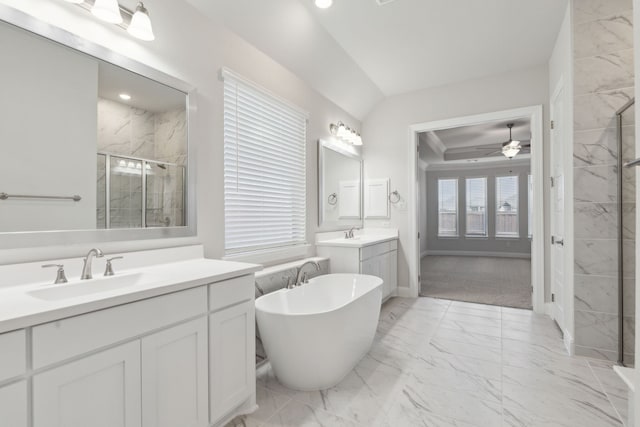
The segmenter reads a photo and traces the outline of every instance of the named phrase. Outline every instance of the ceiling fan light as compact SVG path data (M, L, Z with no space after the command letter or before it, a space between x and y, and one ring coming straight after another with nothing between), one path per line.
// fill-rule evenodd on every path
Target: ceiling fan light
M96 0L91 10L92 14L98 18L106 22L117 24L123 23L123 19L121 15L119 6L117 0Z
M127 30L132 36L145 41L151 41L155 39L153 32L151 23L147 9L146 9L141 1L137 6L135 12L132 17L131 22L127 29Z
M314 2L315 6L322 9L326 9L332 6L333 0L314 0Z
M518 146L505 145L502 149L502 154L506 157L510 159L517 155L520 150L520 147Z

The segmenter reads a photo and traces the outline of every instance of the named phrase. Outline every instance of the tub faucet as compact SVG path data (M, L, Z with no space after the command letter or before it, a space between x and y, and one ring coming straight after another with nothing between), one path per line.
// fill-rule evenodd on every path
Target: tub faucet
M92 248L84 259L84 263L81 276L81 280L92 279L92 262L94 256L99 258L104 256L103 252L97 248Z
M304 267L308 264L314 265L316 271L320 271L320 266L316 261L310 260L302 264L298 269L297 275L296 277L295 286L300 286L300 285L308 283L307 275L303 271Z

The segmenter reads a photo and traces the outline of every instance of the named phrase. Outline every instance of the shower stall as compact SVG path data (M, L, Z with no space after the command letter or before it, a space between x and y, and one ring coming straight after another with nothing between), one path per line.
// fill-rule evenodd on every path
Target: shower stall
M634 366L635 330L635 246L636 232L635 228L636 196L636 166L640 165L640 159L634 161L638 156L635 149L635 103L631 100L616 113L618 144L617 148L618 166L617 182L618 244L618 305L619 309L618 322L618 363L627 366Z
M104 229L185 226L185 166L177 164L141 158L97 152L97 205L96 212L97 228Z

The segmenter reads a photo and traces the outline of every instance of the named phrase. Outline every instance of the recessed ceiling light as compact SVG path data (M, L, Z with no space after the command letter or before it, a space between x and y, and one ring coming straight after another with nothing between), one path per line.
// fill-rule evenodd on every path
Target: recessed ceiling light
M314 0L315 5L319 8L324 9L328 8L332 6L333 0Z
M131 96L129 94L125 93L120 93L122 94L119 94L120 99L127 101L131 99Z

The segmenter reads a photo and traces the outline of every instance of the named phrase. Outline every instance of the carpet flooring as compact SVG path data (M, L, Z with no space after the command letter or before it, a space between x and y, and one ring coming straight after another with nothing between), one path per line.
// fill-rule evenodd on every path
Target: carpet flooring
M531 290L531 263L529 259L486 257L449 256L428 256L421 259L421 296L493 305L528 309L532 309Z

